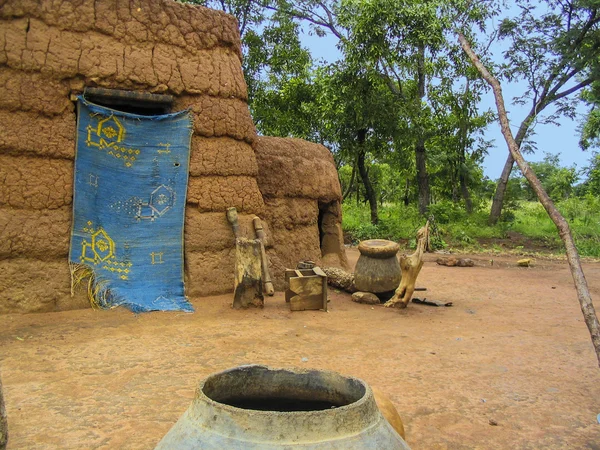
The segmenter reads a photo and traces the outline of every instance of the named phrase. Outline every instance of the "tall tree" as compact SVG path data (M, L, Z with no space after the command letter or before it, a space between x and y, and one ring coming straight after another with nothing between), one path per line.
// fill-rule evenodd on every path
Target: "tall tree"
M494 115L488 111L481 113L476 108L481 99L482 86L479 80L475 79L469 70L464 70L464 84L457 85L455 79L450 82L446 78L436 86L431 87L429 95L433 110L433 121L430 127L437 132L430 138L430 148L435 165L439 167L438 172L434 174L435 178L443 178L436 189L456 203L463 199L466 212L470 214L474 207L470 189L475 185L479 185L482 177L480 166L491 144L484 137L484 131L488 124L493 121Z
M508 50L504 52L504 60L498 69L499 75L504 77L507 81L522 80L527 84L526 92L516 100L522 104L529 104L529 111L519 126L515 138L516 145L522 150L526 150L525 145L535 123L555 123L559 116L574 117L574 94L599 79L600 74L597 54L600 50L600 16L599 11L600 3L594 0L547 0L536 6L526 0L516 0L521 12L518 18L502 20L496 34L499 38L507 40L509 44ZM495 224L499 218L502 210L507 183L514 163L513 153L509 153L497 186L493 201L489 219L490 224ZM554 107L552 113L545 115L541 115L550 106Z
M369 159L374 156L382 159L391 147L397 128L397 116L392 112L397 111L396 100L388 91L378 74L367 67L351 65L347 62L342 62L320 69L314 81L318 97L316 102L324 136L331 140L329 147L348 162L355 165L357 173L365 189L365 194L370 206L372 224L378 224L378 201L376 189L373 185L369 171Z
M419 211L425 215L431 199L429 175L427 167L427 140L429 136L426 124L430 121L431 110L426 102L427 88L436 68L436 55L444 44L443 21L439 15L438 5L436 1L407 3L401 0L375 0L365 1L342 2L339 12L340 23L347 29L350 39L343 42L343 48L347 58L357 63L376 67L390 90L398 99L402 107L400 114L410 125L408 129L411 137L417 177Z
M463 1L421 0L409 2L402 0L342 1L338 10L338 24L347 30L348 38L342 42L342 48L347 59L358 64L368 65L377 70L392 94L397 98L399 119L406 123L404 141L409 140L414 157L418 190L418 202L420 213L425 214L431 200L430 162L432 142L439 136L439 121L441 117L448 119L457 112L436 104L443 98L462 96L457 90L463 89L455 80L472 70L465 62L464 56L447 32L453 23L453 9L448 7L449 2L456 9L464 9ZM469 124L465 121L454 124L458 133L463 135L462 143L464 147L469 145L475 122ZM475 96L463 95L462 111L470 116L477 115ZM459 161L457 165L462 171L456 178L462 180L462 191L469 205L470 201L466 188L465 161Z

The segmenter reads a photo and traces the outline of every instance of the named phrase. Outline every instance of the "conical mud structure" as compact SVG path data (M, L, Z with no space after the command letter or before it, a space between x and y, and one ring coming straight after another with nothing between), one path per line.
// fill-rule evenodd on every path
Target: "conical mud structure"
M0 7L0 176L4 181L0 188L0 289L4 294L0 304L0 313L37 312L89 307L85 294L71 297L70 273L67 262L72 214L76 122L75 97L87 92L93 102L134 113L165 113L190 108L194 116L185 223L185 276L187 296L193 297L230 292L233 286L234 238L224 213L228 207L237 207L242 233L255 239L251 220L256 214L263 219L267 233L267 246L277 287L281 290L283 269L302 259L320 260L323 255L330 264L344 265L346 261L341 238L340 190L331 154L323 147L297 140L258 138L247 104L247 90L241 67L241 45L236 19L221 12L168 0L80 0L73 2L7 0ZM114 90L124 91L117 99Z

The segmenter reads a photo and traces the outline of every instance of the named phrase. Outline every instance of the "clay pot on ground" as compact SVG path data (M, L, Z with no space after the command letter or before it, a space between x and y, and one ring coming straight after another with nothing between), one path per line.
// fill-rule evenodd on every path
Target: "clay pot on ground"
M381 450L410 449L379 411L371 388L361 380L326 371L275 369L257 364L235 368L210 376L199 385L192 404L160 442L155 450L175 449L232 449L236 448L273 450L293 447L297 449L376 449Z
M366 292L377 293L382 293L393 291L399 286L401 278L401 271L397 256L399 249L399 245L392 241L377 239L360 241L358 248L360 255L355 268L354 279L354 284L357 290Z

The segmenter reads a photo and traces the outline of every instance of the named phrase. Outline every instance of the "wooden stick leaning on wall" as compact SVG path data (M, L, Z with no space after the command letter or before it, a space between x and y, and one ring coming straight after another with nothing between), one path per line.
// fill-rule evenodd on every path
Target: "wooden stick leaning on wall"
M253 219L253 224L257 238L261 243L262 274L263 278L265 291L268 296L274 296L274 289L269 270L269 266L265 248L265 242L266 240L264 230L260 218L255 216Z

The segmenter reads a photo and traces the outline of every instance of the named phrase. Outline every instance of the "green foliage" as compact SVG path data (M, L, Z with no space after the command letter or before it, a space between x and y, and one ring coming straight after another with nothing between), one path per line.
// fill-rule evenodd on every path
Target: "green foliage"
M489 205L485 204L470 216L453 202L442 202L434 205L434 216L437 233L432 233L432 242L434 249L450 248L471 251L488 251L501 250L494 244L489 244L490 240L502 240L504 249L520 251L529 243L529 251L538 251L543 247L549 253L564 253L563 248L555 226L548 216L542 205L535 201L517 201L512 211L513 217L510 222L501 222L493 226L488 226L486 209ZM369 223L369 211L365 205L356 206L352 201L343 204L343 230L356 243L363 239L381 238L405 243L406 248L414 248L416 231L424 224L425 220L414 206L405 207L400 205L386 204L381 210L381 219L378 225L374 226ZM570 224L579 251L582 256L600 257L600 198L590 194L582 198L572 197L558 203L558 207ZM520 236L520 240L508 239L509 236Z
M440 224L447 224L452 222L463 221L466 217L466 213L464 209L458 204L452 202L448 200L443 200L443 201L430 205L429 214L434 216L435 220Z
M510 225L509 230L521 233L531 238L544 239L549 243L554 242L558 244L559 237L556 228L543 207L539 202L533 201L520 201L515 211L515 219Z
M224 10L239 20L244 55L243 66L249 93L249 104L260 134L301 137L330 147L339 168L343 190L350 193L348 205L370 200L373 223L377 221L377 205L383 206L382 223L373 229L357 223L354 229L360 234L400 235L399 227L385 216L391 208L400 208L411 217L414 213L413 204L418 201L423 214L423 203L433 202L430 208L440 227L451 232L454 223L479 227L483 209L491 197L493 182L484 178L481 164L490 144L485 139L484 130L495 117L476 108L486 87L456 42L454 30L458 25L476 47L471 27L484 31L490 17L500 15L501 3L493 1L475 3L463 0L260 0L188 0L193 3ZM500 19L496 37L505 41L503 63L492 71L507 80L522 79L528 84L527 94L517 101L532 101L532 113L523 124L525 132L536 121L553 121L561 115L572 116L573 107L567 96L586 86L585 99L593 108L581 139L589 147L597 143L598 76L600 72L596 50L600 47L597 1L577 0L566 2L517 0L518 17ZM573 168L560 167L558 160L547 155L543 162L530 164L553 199L560 201L588 193L600 195L600 160L596 155L585 173L587 180L575 188L579 173ZM314 60L299 38L303 32L336 36L342 59L329 64ZM509 182L509 201L500 227L517 226L521 201L536 198L517 173ZM478 233L464 230L456 235L456 241L473 245ZM540 113L551 103L557 107L550 116L542 117ZM387 206L403 203L410 206Z
M544 189L555 202L566 199L574 192L575 184L579 178L579 174L575 166L569 167L562 167L560 164L560 154L552 155L547 152L541 162L533 162L529 164L540 181ZM511 175L507 188L507 198L513 200L526 200L533 201L537 200L537 196L527 181L522 175L520 171L516 170Z
M477 172L488 144L478 135L491 120L490 114L480 114L476 107L482 87L481 83L475 80L462 52L458 50L454 37L447 32L452 28L457 10L463 14L463 20L469 23L483 18L483 11L460 1L429 1L376 0L372 1L342 1L337 12L337 25L348 31L348 37L340 41L348 65L371 67L397 100L395 110L398 131L392 136L393 152L388 153L381 162L392 164L399 159L398 154L413 156L412 170L419 183L408 183L417 187L420 211L424 212L430 201L430 190L434 189L450 191L455 202L463 195L470 206L469 190L476 186Z
M580 129L580 146L583 150L587 150L591 148L600 148L600 82L597 81L587 90L582 93L583 100L590 106L590 110L586 116L585 120Z
M372 225L370 222L370 213L368 207L363 204L358 206L353 202L349 201L344 203L343 208L343 226L344 232L350 236L353 242L357 243L361 240L379 238L379 239L400 240L405 240L414 239L415 233L424 223L416 207L412 205L407 207L396 204L387 204L381 209L380 218L378 225Z
M529 112L518 126L515 141L522 152L535 151L536 147L531 138L536 123L557 124L561 117L576 119L576 107L580 96L575 95L600 82L600 60L597 55L600 44L600 29L599 25L600 3L595 0L545 1L515 0L510 11L519 10L518 16L502 18L494 36L504 41L504 45L489 45L488 49L498 48L501 52L501 63L492 67L492 71L501 81L518 82L525 87L522 94L513 99L514 104L527 105ZM497 220L502 208L504 188L508 182L508 171L498 182L498 194L494 199L494 207L490 216L492 223ZM594 138L594 116L583 133L581 145L586 148ZM555 199L564 198L564 185L553 193ZM561 174L561 181L565 181L569 174ZM595 104L594 98L589 98L588 102Z
M583 174L588 178L579 187L580 192L585 195L589 195L600 196L600 153L594 152L590 159L589 164L585 169L584 167Z

